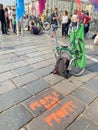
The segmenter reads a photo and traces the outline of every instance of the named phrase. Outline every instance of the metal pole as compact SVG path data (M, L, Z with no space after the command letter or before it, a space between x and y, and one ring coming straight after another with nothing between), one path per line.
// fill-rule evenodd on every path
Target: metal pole
M17 30L17 36L19 36L19 24L18 20L16 20L16 24Z
M72 16L73 8L74 0L71 0L71 14Z

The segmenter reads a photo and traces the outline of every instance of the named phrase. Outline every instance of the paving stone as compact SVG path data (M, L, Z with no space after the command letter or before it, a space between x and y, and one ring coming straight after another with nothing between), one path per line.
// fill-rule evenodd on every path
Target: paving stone
M11 80L16 84L16 85L20 87L29 83L35 80L37 80L37 77L31 73L30 73L23 75L15 78Z
M81 118L75 121L71 127L66 130L98 130L98 126L97 126L89 120L83 117L81 117Z
M92 66L87 69L91 71L93 72L97 72L98 74L98 64L96 64Z
M28 112L27 112L25 108L21 106L17 106L13 108L12 108L4 113L0 115L0 130L18 130L20 128L32 119L34 117Z
M51 74L43 78L45 80L51 84L52 85L53 85L63 80L65 78L57 75Z
M93 56L98 56L98 52L96 51L92 51L91 53L91 51L87 53L88 55Z
M0 105L0 112L1 112L19 103L30 97L31 97L31 95L26 89L22 88L18 89L14 89L10 91L9 92L4 94L0 96L0 103L3 105Z
M14 57L10 60L12 60L12 62L16 62L23 61L27 60L29 58L25 55L22 55Z
M89 108L85 111L84 115L93 122L98 125L98 98L91 104L90 104Z
M12 63L5 65L0 66L0 73L4 73L3 72L11 70L17 68L24 66L27 66L27 63L23 61L18 61L20 62Z
M50 84L43 80L37 80L33 82L26 85L26 87L30 93L32 93L34 95L45 89L49 88L50 86Z
M44 57L42 58L49 59L54 58L54 54L53 53L49 53L41 56Z
M32 65L33 68L38 69L46 67L50 65L50 63L46 61L41 61L43 62L36 63Z
M98 94L98 79L92 79L88 81L85 85L86 87Z
M48 62L52 64L54 64L54 66L55 68L56 60L55 58L51 58L53 59L48 59Z
M15 54L20 55L28 54L29 53L36 52L36 50L28 49L27 50L17 51L16 50Z
M84 74L79 77L71 77L72 80L75 81L73 80L78 80L84 83L88 81L94 77L95 75L96 77L96 73L90 71L86 71Z
M11 71L7 72L0 74L0 82L2 82L12 78L16 76L15 75L11 73Z
M18 76L23 75L24 75L24 74L32 72L34 70L32 68L28 66L23 66L25 67L18 68L12 71L13 72L17 75L20 75Z
M7 54L3 55L0 55L0 61L6 59L11 58L17 56L13 53L8 53L10 54L5 55Z
M45 111L49 109L53 106L57 104L57 102L63 98L65 96L62 95L58 92L53 89L48 89L48 90L41 93L35 96L34 96L25 102L26 109L27 108L28 108L34 116L34 117L38 116Z
M49 110L45 112L41 115L30 122L26 127L30 130L65 130L69 125L70 124L74 121L74 119L82 113L85 107L84 106L84 105L79 102L79 101L72 97L68 97L70 98L65 98L55 106L50 109Z
M34 53L26 54L27 56L31 58L32 57L37 57L41 55L41 53L40 52L36 52Z
M91 60L87 60L87 68L95 64L97 63Z
M96 97L97 95L94 93L90 91L85 87L82 87L77 89L71 94L80 100L87 105L88 104L92 102Z
M39 77L43 77L50 74L53 70L54 69L50 66L48 67L42 68L35 71L34 72L33 74L38 76Z
M17 87L9 80L1 83L0 84L0 95L9 91Z
M45 59L41 57L37 57L35 58L34 58L26 60L26 61L28 64L32 64L45 60Z
M71 93L76 89L79 87L80 87L81 83L80 84L78 80L78 82L74 82L67 79L64 79L64 80L57 84L53 87L56 91L58 91L63 94L66 95L70 94ZM78 83L79 83L79 84L78 85Z

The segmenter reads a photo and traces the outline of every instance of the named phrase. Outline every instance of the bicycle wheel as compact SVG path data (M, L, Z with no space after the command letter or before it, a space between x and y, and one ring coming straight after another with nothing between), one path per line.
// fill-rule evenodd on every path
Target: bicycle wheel
M46 22L43 23L43 26L44 30L48 31L51 27L50 23L46 21Z
M85 69L86 68L81 68L78 66L77 59L75 58L70 61L71 67L71 71L72 75L76 76L76 77L80 76L84 73Z

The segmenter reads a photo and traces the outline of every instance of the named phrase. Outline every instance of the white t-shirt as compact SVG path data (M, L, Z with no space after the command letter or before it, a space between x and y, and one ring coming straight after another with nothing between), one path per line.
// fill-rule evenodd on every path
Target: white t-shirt
M64 24L68 22L68 16L62 16L62 24Z
M78 18L78 15L77 14L73 14L72 17L71 21L73 22L77 22Z
M11 10L8 11L9 19L12 19L13 15L13 11Z

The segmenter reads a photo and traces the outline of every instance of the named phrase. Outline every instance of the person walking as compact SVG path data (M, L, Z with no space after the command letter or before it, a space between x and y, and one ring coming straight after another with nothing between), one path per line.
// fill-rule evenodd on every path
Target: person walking
M0 5L0 16L1 28L2 34L6 34L6 32L7 34L6 29L5 16L5 11L4 13L3 5L1 3Z
M61 21L62 25L62 36L67 36L68 32L68 25L67 27L68 19L68 12L66 11L64 11L62 18L62 23Z

